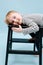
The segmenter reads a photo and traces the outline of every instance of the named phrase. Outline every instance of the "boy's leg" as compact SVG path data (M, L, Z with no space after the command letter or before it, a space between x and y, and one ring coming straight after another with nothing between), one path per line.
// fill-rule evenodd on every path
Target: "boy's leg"
M31 42L35 42L35 35L36 34L32 33L30 34L32 38L28 40Z
M33 37L32 38L28 40L31 42L34 42L38 50L39 50L39 43L35 40L37 40L36 35L33 33L29 34ZM36 42L35 43L35 41L36 41Z

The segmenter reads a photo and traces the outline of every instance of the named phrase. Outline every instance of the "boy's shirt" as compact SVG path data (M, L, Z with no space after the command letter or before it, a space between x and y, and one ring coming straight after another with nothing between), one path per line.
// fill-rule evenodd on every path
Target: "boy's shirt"
M30 27L23 29L22 33L23 32L25 34L34 33L38 31L39 31L39 26L37 25L43 26L43 14L31 14L23 16L22 15L23 20L22 18L22 23L28 25Z

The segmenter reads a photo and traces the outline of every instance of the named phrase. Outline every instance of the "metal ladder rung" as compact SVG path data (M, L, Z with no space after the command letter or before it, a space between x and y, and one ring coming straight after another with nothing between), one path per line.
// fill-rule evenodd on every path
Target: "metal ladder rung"
M16 38L12 38L12 42L16 42L23 43L33 43L35 42L30 42L29 39L22 39L18 38L20 39ZM11 40L10 39L10 41L11 41Z
M29 55L27 54L34 55L39 55L39 52L37 51L33 51L21 50L9 50L9 54L25 54Z

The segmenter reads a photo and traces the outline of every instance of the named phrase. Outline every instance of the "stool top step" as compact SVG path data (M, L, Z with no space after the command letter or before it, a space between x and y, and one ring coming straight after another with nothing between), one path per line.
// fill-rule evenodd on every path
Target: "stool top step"
M16 28L20 27L17 25L9 24L8 27L18 27ZM22 28L26 28L29 27L29 26L25 24L21 24ZM39 27L43 29L43 26L39 26Z
M20 28L18 27L20 26L16 25L9 24L8 27L15 27ZM25 24L21 24L22 28L26 28L29 27L29 26Z

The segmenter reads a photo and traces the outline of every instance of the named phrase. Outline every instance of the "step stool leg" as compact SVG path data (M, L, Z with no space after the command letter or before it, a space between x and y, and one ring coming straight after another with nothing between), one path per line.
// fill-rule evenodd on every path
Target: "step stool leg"
M42 65L42 51L39 56L39 65Z
M42 32L40 30L39 42L39 65L42 65Z
M10 49L12 49L12 35L13 33L11 29L10 38Z
M10 43L9 45L10 35L11 31L9 27L8 29L8 33L7 44L6 54L5 65L7 65L8 61L8 59L9 47Z
M34 52L35 50L35 43L34 45Z
M39 57L39 65L42 65L42 40L40 39L41 40L40 44L41 42L40 47L39 54L40 52Z
M8 61L8 53L7 51L6 56L5 65L7 65Z

